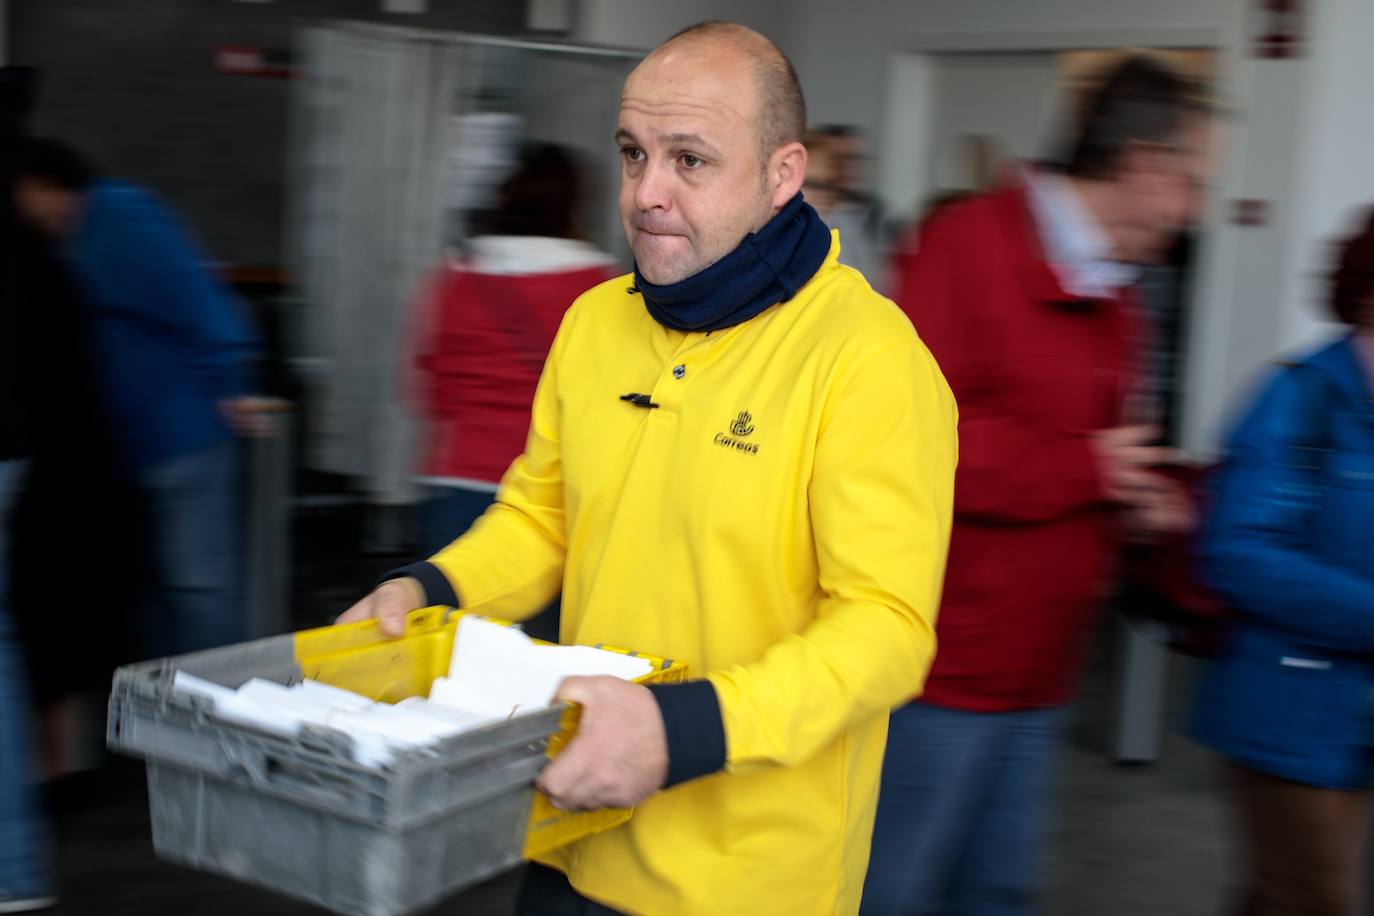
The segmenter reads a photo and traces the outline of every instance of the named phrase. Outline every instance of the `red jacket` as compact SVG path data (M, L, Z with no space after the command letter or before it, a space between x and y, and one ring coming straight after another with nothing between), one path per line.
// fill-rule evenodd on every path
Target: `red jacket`
M1066 293L1045 259L1023 185L1016 184L938 212L896 259L896 298L936 357L955 394L960 410L960 459L956 478L955 517L944 594L937 627L939 649L922 698L932 704L976 711L1012 710L1061 703L1071 694L1083 646L1110 575L1119 536L1115 514L1107 503L1089 440L1090 433L1121 424L1129 383L1127 366L1135 366L1134 321L1125 300L1082 300Z
M543 364L566 311L578 295L616 274L611 259L584 243L560 239L512 237L480 237L471 241L476 255L467 261L439 268L421 299L415 361L419 403L428 421L421 468L422 477L494 485L523 450L530 420L530 409Z

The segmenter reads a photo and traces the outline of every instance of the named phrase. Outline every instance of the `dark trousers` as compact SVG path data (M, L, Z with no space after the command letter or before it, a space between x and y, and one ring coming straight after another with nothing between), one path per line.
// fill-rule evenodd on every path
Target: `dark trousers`
M247 638L248 623L243 603L244 538L242 504L239 497L239 443L229 440L192 453L176 456L140 472L138 481L149 523L157 593L149 597L144 613L144 653L153 658L234 644Z
M861 909L862 916L1027 916L1037 910L1040 884L1039 852L1045 847L1047 797L1050 791L1054 757L1065 718L1063 707L991 713L942 708L914 702L892 713L866 884Z
M438 552L466 532L477 519L491 506L495 499L495 493L458 486L431 486L428 498L421 506L421 522L424 556L428 557Z
M21 647L12 638L8 588L9 556L8 534L10 510L20 489L27 463L15 460L0 460L0 900L42 896L48 892L52 878L47 857L47 824L43 821L31 766L28 721L29 707Z
M516 916L624 916L617 911L584 898L574 890L565 876L559 871L531 862L526 872L516 905Z
M468 530L495 501L495 493L469 489L461 486L432 486L430 497L421 507L424 554L427 558L440 551ZM531 637L557 643L560 638L559 628L561 603L558 597L550 605L523 623L522 628Z

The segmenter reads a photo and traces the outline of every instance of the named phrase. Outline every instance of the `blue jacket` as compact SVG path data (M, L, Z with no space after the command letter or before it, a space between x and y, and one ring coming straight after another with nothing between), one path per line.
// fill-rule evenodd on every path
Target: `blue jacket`
M1214 501L1203 532L1202 551L1206 578L1237 610L1237 619L1224 650L1203 675L1195 731L1207 743L1240 765L1303 783L1330 788L1358 788L1374 783L1374 527L1374 394L1353 340L1347 336L1272 377L1232 435L1226 459L1215 480Z
M248 392L247 364L256 342L239 305L206 269L204 257L177 216L153 194L127 182L100 181L85 192L82 218L65 246L75 277L93 313L94 341L107 405L126 461L135 472L174 457L217 444L232 435L218 412L217 401Z

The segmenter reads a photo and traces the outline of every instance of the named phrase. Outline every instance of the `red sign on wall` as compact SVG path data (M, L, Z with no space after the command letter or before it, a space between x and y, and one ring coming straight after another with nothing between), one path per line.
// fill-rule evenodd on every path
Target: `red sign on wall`
M289 78L295 75L288 52L282 51L266 51L260 48L238 45L222 45L216 49L214 64L216 70L222 73L271 78Z
M1303 57L1306 34L1306 0L1258 0L1261 7L1255 41L1255 56L1264 59L1281 59Z

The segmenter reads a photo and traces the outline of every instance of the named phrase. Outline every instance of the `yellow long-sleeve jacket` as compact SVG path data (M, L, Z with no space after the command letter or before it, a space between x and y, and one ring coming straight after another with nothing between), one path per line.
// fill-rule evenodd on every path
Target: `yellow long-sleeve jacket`
M935 648L934 627L950 531L956 450L956 406L941 373L903 314L838 259L838 236L824 264L794 298L723 332L682 334L652 320L627 277L604 283L577 299L552 348L536 395L526 450L505 475L496 503L469 532L430 560L467 610L513 618L526 617L562 591L562 642L613 644L683 661L714 690L708 722L683 717L687 702L661 703L675 771L700 772L682 761L725 742L711 773L664 790L646 801L627 825L573 844L549 858L583 895L629 913L714 915L856 913L864 879L890 708L918 694Z

